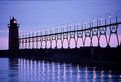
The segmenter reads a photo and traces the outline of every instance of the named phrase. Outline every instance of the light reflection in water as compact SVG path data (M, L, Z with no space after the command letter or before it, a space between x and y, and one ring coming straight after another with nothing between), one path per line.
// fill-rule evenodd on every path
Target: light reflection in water
M56 62L58 63L53 62L43 61L27 60L23 59L18 59L18 77L21 81L25 82L23 81L44 81L61 82L65 81L63 82L98 82L96 81L101 82L105 82L105 81L109 82L113 82L117 79L114 78L119 78L116 80L121 81L121 75L117 75L113 74L113 72L111 70L107 71L105 71L101 68L94 67L82 66L78 65L80 64L74 65L70 63L71 64L62 63Z
M66 80L66 67L64 62L63 66L64 64L63 69L64 69L63 72L64 72L63 75L63 79Z
M58 62L58 80L60 80L60 71L61 73L60 68L60 64Z
M33 70L32 72L33 68L33 62L34 61L30 60L30 65L29 66L30 68L29 73L30 71L30 75L29 79L32 80L33 78Z
M80 67L78 63L77 65L77 78L78 82L80 82Z
M54 72L55 74L54 62L52 62L52 79L55 79L55 75Z
M93 70L93 82L96 82L96 67L94 67Z
M50 69L49 62L47 62L47 76L50 76ZM49 79L49 77L46 78Z
M72 71L73 73L72 68L72 64L70 64L70 81L72 81Z
M112 82L112 72L113 71L109 70L109 81Z
M43 60L42 63L42 80L45 80L45 65Z
M85 76L86 82L88 82L88 67L86 65L85 70Z
M103 77L104 79L104 72L102 68L101 71L101 82L104 82Z

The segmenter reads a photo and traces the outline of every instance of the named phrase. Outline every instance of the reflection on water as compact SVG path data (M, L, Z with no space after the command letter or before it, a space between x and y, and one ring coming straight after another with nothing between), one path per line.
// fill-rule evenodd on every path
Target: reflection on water
M0 65L0 82L29 82L27 81L32 82L121 82L121 74L117 73L119 72L108 70L104 70L103 68L95 67L88 67L87 65L83 66L82 66L79 64L75 65L67 63L52 62L46 61L40 61L24 59L4 59L0 58L0 60L5 62L4 65L1 62ZM6 62L7 60L9 62ZM3 68L5 69L2 69Z

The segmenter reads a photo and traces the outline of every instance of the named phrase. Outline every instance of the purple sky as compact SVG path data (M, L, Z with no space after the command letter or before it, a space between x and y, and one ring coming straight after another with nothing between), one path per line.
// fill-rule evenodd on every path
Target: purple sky
M6 0L7 1L2 0L1 2L0 0L0 49L8 49L8 30L7 25L9 22L9 16L13 16L17 19L19 24L20 24L20 32L30 32L34 30L35 31L39 29L41 30L41 29L46 27L50 28L51 27L55 27L59 25L65 24L65 25L77 23L84 19L89 20L90 20L91 17L96 18L101 15L102 16L104 17L106 13L111 13L112 16L115 16L115 12L121 8L121 0L46 0L34 1L34 0L29 1L25 0L26 1L20 1L16 0L12 1ZM119 31L119 34L121 34L121 31Z

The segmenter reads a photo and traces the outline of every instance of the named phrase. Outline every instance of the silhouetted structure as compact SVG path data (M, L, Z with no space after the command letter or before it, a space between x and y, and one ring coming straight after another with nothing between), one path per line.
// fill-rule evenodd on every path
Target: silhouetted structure
M50 29L40 30L40 32L32 33L20 34L19 41L19 49L40 49L44 47L45 49L49 49L46 47L49 45L50 47L49 46L50 50L53 46L53 41L55 41L55 48L57 48L61 43L61 47L63 50L64 46L64 42L66 39L68 48L69 50L71 43L72 39L74 41L73 43L75 46L75 48L78 48L79 41L81 40L82 42L82 46L79 48L83 47L87 47L92 48L90 47L95 47L93 44L94 42L94 37L96 37L97 41L97 47L101 47L101 44L104 39L101 39L101 38L103 35L105 39L106 45L106 47L111 47L110 44L112 42L111 40L113 35L116 36L115 42L116 40L117 42L117 47L121 46L120 45L120 44L118 33L118 29L120 24L121 26L121 21L119 16L117 16L113 18L110 17L112 16L108 16L103 19L98 17L98 19L96 20L92 20L89 22L80 23L76 25L62 26L54 29L48 28ZM90 38L89 45L86 45L87 41L86 42L87 37L89 40ZM59 42L60 40L60 44ZM51 43L49 44L47 43Z
M17 20L13 18L11 19L10 20L10 24L8 24L9 32L9 50L0 50L0 57L20 58L38 59L54 61L59 61L70 62L86 64L99 65L110 67L121 68L120 66L121 58L121 51L120 53L121 48L121 44L119 40L118 31L119 26L120 28L121 22L120 18L117 14L116 17L114 19L109 16L103 20L101 20L103 19L98 17L97 20L92 20L88 23L86 22L72 26L63 26L59 29L60 28L52 29L40 30L40 32L23 34L19 34L20 36L18 37L18 31L19 25L17 24ZM115 41L117 41L117 47L114 48L110 47L110 42L112 42L111 37L113 35L117 36L116 37ZM104 36L105 38L106 44L107 44L105 48L103 48L100 46L102 41L101 37ZM93 38L96 37L97 39L97 46L94 46L93 43ZM75 44L75 48L71 49L70 44L71 46L71 40L74 40L73 44ZM90 40L89 44L88 46L84 45L86 44L86 39L89 38ZM67 41L67 45L68 45L67 49L64 48L64 44L63 46L65 40ZM79 41L82 41L82 46L80 47L78 47ZM55 41L55 49L53 49L53 41ZM58 49L58 44L62 44L61 45L61 48ZM48 49L48 45L50 46ZM44 49L43 47L44 45Z
M10 24L8 24L9 32L9 50L18 50L19 48L19 44L18 39L19 41L18 36L18 32L19 24L18 26L17 21L18 20L14 19L14 17L11 19L10 17Z

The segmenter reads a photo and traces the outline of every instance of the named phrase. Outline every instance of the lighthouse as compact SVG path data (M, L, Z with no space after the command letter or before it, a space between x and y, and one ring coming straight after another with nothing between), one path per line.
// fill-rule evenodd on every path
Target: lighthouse
M10 24L8 24L9 32L9 50L18 50L19 48L19 40L18 35L19 31L18 33L19 29L18 31L19 27L19 24L17 24L17 21L13 16L12 20L10 17Z

